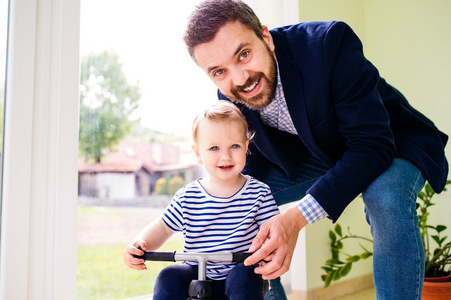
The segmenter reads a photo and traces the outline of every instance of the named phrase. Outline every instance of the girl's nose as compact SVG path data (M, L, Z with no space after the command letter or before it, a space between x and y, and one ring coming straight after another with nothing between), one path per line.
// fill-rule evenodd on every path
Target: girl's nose
M231 156L230 151L228 150L226 150L222 152L221 159L224 160L230 160Z

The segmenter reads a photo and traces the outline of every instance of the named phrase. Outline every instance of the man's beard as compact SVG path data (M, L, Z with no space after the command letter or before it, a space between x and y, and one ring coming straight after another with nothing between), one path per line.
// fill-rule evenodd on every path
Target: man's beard
M269 105L275 97L276 93L277 85L277 68L276 61L271 51L268 48L268 52L270 56L270 64L269 79L265 74L261 72L256 73L251 75L243 86L236 86L230 91L231 95L226 95L224 92L223 94L232 100L236 102L241 103L251 109L255 110L259 110ZM257 95L247 98L241 98L240 92L247 88L251 86L256 82L262 80L266 83L265 86L266 86L265 90L260 91Z

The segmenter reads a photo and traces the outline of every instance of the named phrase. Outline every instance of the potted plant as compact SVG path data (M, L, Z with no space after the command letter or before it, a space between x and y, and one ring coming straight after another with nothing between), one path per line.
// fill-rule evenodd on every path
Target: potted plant
M428 182L418 196L417 207L417 211L419 218L419 227L421 236L423 241L425 256L425 282L423 288L422 299L451 299L451 241L447 241L447 237L445 234L446 226L440 225L435 226L428 224L430 213L428 209L436 203L431 202L435 193ZM329 234L332 258L327 260L322 268L326 273L323 277L326 287L330 285L332 281L336 281L346 276L351 270L354 263L368 258L372 256L372 240L368 238L352 234L348 227L348 234L343 234L341 226L337 223L334 230L329 231ZM362 253L353 255L343 252L344 244L351 240L358 241L362 249ZM449 290L444 298L430 298L431 291L439 291L448 286ZM441 281L445 281L445 284L430 281ZM451 183L449 179L446 184L447 185Z

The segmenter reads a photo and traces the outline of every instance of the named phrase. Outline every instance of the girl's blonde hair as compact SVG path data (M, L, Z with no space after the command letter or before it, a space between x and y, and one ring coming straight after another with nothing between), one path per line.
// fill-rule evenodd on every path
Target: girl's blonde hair
M228 101L220 100L219 102L212 105L204 112L198 115L194 120L192 126L192 137L194 142L197 143L197 137L198 131L200 124L203 120L216 121L238 121L242 124L246 137L249 140L253 138L253 134L249 132L248 124L244 116L240 110L235 105Z

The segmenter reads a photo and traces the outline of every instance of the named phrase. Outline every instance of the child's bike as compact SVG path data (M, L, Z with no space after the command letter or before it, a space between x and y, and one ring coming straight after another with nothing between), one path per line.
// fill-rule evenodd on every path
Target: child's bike
M198 261L198 279L192 281L189 287L189 296L195 299L210 299L212 292L211 281L206 279L206 271L207 261L228 262L234 262L238 263L242 262L253 253L248 252L244 253L201 253L168 252L151 251L144 251L143 256L135 256L136 258L140 258L149 261Z

